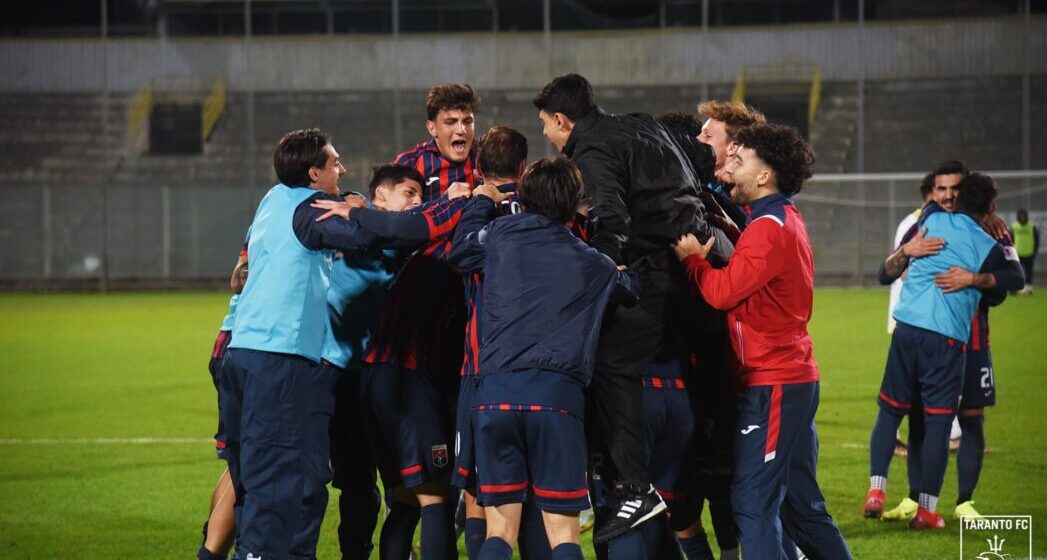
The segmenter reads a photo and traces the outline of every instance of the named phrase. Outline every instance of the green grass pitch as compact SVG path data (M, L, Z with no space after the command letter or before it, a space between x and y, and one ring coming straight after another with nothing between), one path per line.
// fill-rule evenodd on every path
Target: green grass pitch
M208 441L215 424L215 396L205 366L228 296L217 293L149 294L0 296L0 558L186 558L194 556L214 482L223 468ZM864 520L860 514L868 479L868 437L876 412L875 397L882 374L888 341L884 326L887 294L884 290L818 290L811 329L822 376L822 400L817 419L821 438L819 477L829 505L857 558L948 559L959 558L958 525L950 519L946 531L914 534L902 525ZM1047 343L1047 293L1012 299L992 312L992 339L1000 406L989 410L986 428L989 451L975 500L984 514L1032 514L1035 556L1047 556L1047 425L1042 416L1047 396L1044 360ZM320 543L320 558L336 558L337 511L329 510ZM905 492L904 460L893 461L888 498L892 506ZM950 515L956 493L955 461L951 460L941 504ZM157 442L127 442L128 438L156 438Z

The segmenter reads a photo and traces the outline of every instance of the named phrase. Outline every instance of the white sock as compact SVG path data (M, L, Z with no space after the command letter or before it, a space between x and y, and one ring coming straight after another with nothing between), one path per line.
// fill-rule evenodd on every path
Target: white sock
M887 478L883 476L871 476L870 485L870 489L885 491L886 490Z
M955 440L959 439L962 435L962 431L958 419L958 417L954 417L950 434L950 439Z
M928 511L932 512L936 512L936 508L938 500L938 496L928 495L930 494L919 493L919 506Z

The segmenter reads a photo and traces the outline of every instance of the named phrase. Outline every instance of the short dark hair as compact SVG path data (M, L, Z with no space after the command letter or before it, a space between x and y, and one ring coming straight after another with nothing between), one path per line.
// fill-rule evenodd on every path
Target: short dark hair
M428 91L426 102L427 120L435 121L439 112L445 110L458 110L474 112L480 108L480 97L471 85L462 83L437 84Z
M989 176L979 173L969 173L960 184L956 204L959 211L974 215L981 216L989 213L996 198L998 191L995 181Z
M306 186L310 185L309 170L313 167L323 167L327 164L328 155L323 151L323 147L331 143L331 137L317 128L294 130L283 135L278 142L273 155L273 162L275 173L282 184L289 186Z
M516 178L520 171L520 165L526 161L528 153L528 146L527 139L519 132L507 126L495 125L490 128L480 140L477 155L478 166L485 178Z
M659 122L672 132L691 137L696 137L700 134L702 124L695 115L679 111L670 111L663 114L657 118Z
M577 121L596 108L591 85L585 77L573 73L557 77L548 83L534 99L533 103L536 108L549 114L562 113L573 121Z
M543 158L531 163L522 178L517 192L525 212L539 214L559 223L566 223L574 218L581 196L583 185L581 174L577 166L563 155L551 158Z
M963 175L965 177L969 175L970 173L968 169L962 162L955 160L950 160L938 164L932 172L932 176L959 174Z
M923 178L920 184L919 189L922 199L926 199L933 192L935 173L927 173Z
M424 185L424 180L420 173L414 168L409 166L398 164L384 164L372 167L372 175L368 185L368 196L373 199L376 193L377 188L384 183L388 182L392 185L396 185L408 180L416 181L420 186Z
M735 140L739 145L754 150L759 158L774 170L777 187L781 193L791 197L801 191L804 181L812 176L812 168L815 161L814 151L795 128L783 125L762 123L749 126L740 130Z

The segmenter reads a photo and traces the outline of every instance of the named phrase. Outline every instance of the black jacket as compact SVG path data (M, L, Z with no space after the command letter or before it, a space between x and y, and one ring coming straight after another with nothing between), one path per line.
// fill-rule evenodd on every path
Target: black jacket
M705 222L698 193L700 183L690 157L667 129L652 116L645 114L609 114L598 108L577 121L563 151L581 170L587 196L590 202L591 244L619 264L632 264L645 257L654 264L674 260L669 245L684 233L694 233L703 243L712 233L712 228ZM726 239L720 234L712 252L724 260L732 248Z

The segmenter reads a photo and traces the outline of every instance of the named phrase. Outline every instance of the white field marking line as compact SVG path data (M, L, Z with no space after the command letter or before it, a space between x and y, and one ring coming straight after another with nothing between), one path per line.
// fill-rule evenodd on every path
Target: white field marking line
M109 438L8 438L0 439L0 445L80 445L145 444L191 444L214 443L212 438L171 438L149 437L123 438L107 437Z

